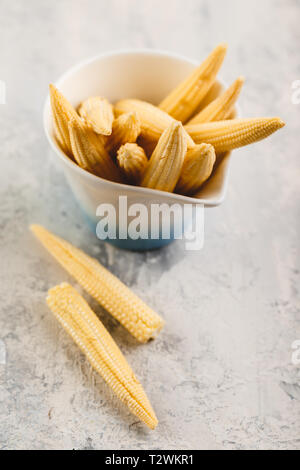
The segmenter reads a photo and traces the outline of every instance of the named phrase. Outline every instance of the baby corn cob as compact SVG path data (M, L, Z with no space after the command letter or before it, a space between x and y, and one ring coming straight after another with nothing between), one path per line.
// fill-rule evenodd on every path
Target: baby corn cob
M145 152L143 148L134 143L128 143L121 146L117 153L117 160L121 169L122 169L126 176L129 181L138 185L145 171L148 161Z
M229 116L232 111L237 99L239 95L244 82L244 77L239 77L227 90L196 115L188 122L188 125L194 124L207 123L213 121L227 120Z
M186 194L194 194L200 187L209 177L211 175L216 158L214 147L209 144L200 144L187 152L183 165L179 180L176 187L175 192Z
M285 124L280 118L276 117L272 118L259 118L237 119L214 122L203 124L187 125L186 129L196 143L209 143L214 146L216 153L221 153L250 144L268 137L268 136L284 126Z
M75 117L79 117L76 111L69 102L56 87L51 83L49 87L50 93L50 100L54 122L55 134L58 142L62 149L67 155L72 156L72 150L69 133L68 126L69 120Z
M208 92L201 101L197 109L198 112L202 110L206 107L219 96L221 95L223 91L223 87L221 83L219 81L215 81L211 87L210 88Z
M103 178L117 182L121 182L122 178L119 170L111 159L106 149L101 145L101 141L97 138L97 135L82 122L79 117L70 119L68 126L73 154L75 159L79 166Z
M194 113L214 82L217 74L223 62L227 48L227 44L219 44L200 66L196 68L190 76L182 82L160 103L159 108L169 114L176 119L185 123Z
M107 139L106 143L106 147L109 152L113 153L118 150L120 146L126 143L134 143L139 135L141 131L141 126L139 118L136 112L132 111L124 114L115 119L113 123L111 136Z
M154 151L151 157L147 168L142 180L141 185L142 186L154 189L172 192L176 185L180 175L186 153L187 147L186 141L181 123L174 121L162 134Z
M81 103L78 109L79 115L88 123L95 133L103 135L110 135L112 132L112 126L114 118L113 107L108 101L108 100L102 97L97 96L95 97L91 97L87 99Z
M114 108L116 115L120 115L133 111L137 112L141 123L141 137L143 141L148 142L155 147L161 135L164 131L174 120L171 116L150 103L141 100L133 99L124 99L115 104ZM188 148L191 148L195 145L190 136L185 132Z
M42 227L37 225L32 225L31 229L36 236L54 257L76 280L79 284L131 333L136 338L141 342L146 342L151 338L155 337L156 333L162 328L164 323L161 317L152 310L116 277L107 270L95 259L91 257L61 238L55 236Z
M57 319L66 331L72 338L86 356L92 366L103 378L120 400L128 406L129 410L150 428L153 429L157 426L158 422L154 412L142 386L135 376L131 368L115 342L104 326L96 315L90 308L88 304L72 286L66 283L64 283L49 290L47 298L47 304Z
M236 114L236 110L234 107L233 109L228 116L226 120L232 120L236 118L237 112Z

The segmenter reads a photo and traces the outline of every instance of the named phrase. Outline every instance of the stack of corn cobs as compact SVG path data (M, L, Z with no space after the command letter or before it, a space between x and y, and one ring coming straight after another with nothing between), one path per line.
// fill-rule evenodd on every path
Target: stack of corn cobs
M119 348L96 314L92 311L85 299L69 284L65 282L50 289L47 298L47 304L59 322L86 356L92 366L103 378L120 400L128 406L129 410L153 430L159 422L142 386ZM163 319L140 299L126 286L95 259L91 257L65 240L47 231L44 227L32 224L31 229L38 239L51 254L77 283L117 320L122 324L137 341L144 343L155 337L164 325Z
M113 105L103 97L90 97L81 103L76 111L63 95L51 84L50 93L54 122L55 136L62 150L81 167L98 176L112 181L143 186L149 188L188 195L196 195L203 183L208 180L224 153L263 139L285 125L279 117L265 118L234 119L234 108L244 81L243 77L239 77L228 89L222 92L216 78L226 53L227 45L219 44L200 66L171 92L158 106L136 99L123 99Z

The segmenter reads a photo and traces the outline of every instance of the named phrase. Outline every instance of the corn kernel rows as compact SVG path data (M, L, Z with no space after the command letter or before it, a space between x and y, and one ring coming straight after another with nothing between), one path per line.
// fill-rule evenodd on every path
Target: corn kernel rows
M54 86L50 84L50 95L53 114L54 129L59 145L68 156L73 157L80 166L96 175L112 181L140 185L155 189L191 195L197 193L202 184L209 178L214 169L213 158L204 152L200 159L197 146L201 144L212 144L217 155L264 139L284 125L280 118L262 118L238 120L234 119L234 108L245 79L240 76L224 93L216 77L226 55L227 44L219 44L203 62L183 81L170 92L158 106L138 99L122 99L113 106L103 97L89 97L81 103L78 109L82 122L76 111L66 99ZM182 165L181 145L164 148L168 141L161 138L164 133L170 133L178 121L186 125L180 131L184 138L188 155L189 165ZM136 146L129 151L123 147L137 142ZM185 173L178 174L178 168ZM173 168L171 161L176 163ZM167 162L162 162L163 157Z
M76 279L78 283L130 332L135 338L141 342L145 342L154 337L161 329L164 323L161 317L150 308L115 276L106 269L95 259L87 255L79 249L59 237L55 236L42 227L34 224L31 228L34 233L41 242L63 267Z
M157 419L149 401L140 383L136 378L132 370L118 347L110 335L101 322L85 301L73 287L66 283L64 283L49 290L47 300L48 305L56 317L63 327L70 335L85 355L93 367L103 378L122 402L126 404L132 413L144 422L153 430L157 424Z

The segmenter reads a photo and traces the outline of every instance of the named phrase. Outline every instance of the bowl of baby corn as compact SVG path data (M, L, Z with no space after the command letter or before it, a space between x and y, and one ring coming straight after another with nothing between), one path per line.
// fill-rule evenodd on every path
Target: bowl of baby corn
M173 54L149 51L127 51L105 54L82 63L73 68L52 85L44 110L44 125L47 136L56 156L62 167L75 197L93 228L97 226L99 204L111 205L119 212L120 196L126 196L128 205L139 203L150 209L153 204L203 205L209 207L218 205L224 200L231 151L263 139L285 125L280 118L237 118L236 103L244 82L243 77L238 77L228 88L216 77L226 54L226 45L220 43L200 65L190 60ZM116 343L97 315L78 290L62 278L61 283L48 290L47 305L61 325L79 347L95 371L99 374L132 414L152 430L159 424L155 411L144 389ZM141 344L156 339L165 324L164 319L133 292L97 260L74 245L70 239L66 240L39 225L32 225L31 229L37 239L83 290L97 302ZM124 248L140 250L160 247L173 239L171 233L169 238L158 237L138 240L127 237L107 240Z
M237 77L228 88L217 77L225 57L227 48L226 44L219 44L200 65L193 61L173 54L151 51L125 51L108 53L86 61L73 68L60 78L55 85L50 84L50 92L44 108L44 125L47 137L63 169L74 196L94 229L98 223L97 209L100 204L111 204L119 212L120 196L126 196L128 207L136 203L143 204L149 212L152 204L202 205L209 207L219 205L224 199L227 185L229 160L232 150L262 140L285 125L279 117L237 118L237 100L244 82L244 77ZM141 250L157 248L172 241L172 233L168 240L161 237L132 240L129 235L107 240L123 248Z

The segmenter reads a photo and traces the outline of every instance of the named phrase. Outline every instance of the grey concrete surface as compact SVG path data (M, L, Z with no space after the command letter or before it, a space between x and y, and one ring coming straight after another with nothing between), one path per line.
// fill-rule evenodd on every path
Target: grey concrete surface
M300 366L292 363L292 343L300 338L299 278L300 274L299 237L300 170L299 139L300 107L291 103L292 82L300 78L300 2L296 0L233 1L209 0L131 0L89 1L0 0L0 79L6 82L7 101L0 108L0 449L300 449ZM86 225L60 170L54 164L43 132L41 115L48 84L77 61L107 50L145 47L170 50L201 60L219 41L229 42L229 53L221 74L228 83L243 73L247 81L240 100L244 116L280 115L288 125L269 140L235 152L232 159L230 182L226 200L221 207L205 211L205 246L201 252L187 253L181 240L160 251L140 254L120 251L96 240ZM138 346L124 330L93 302L95 309L109 329L145 387L160 421L157 431L148 431L113 397L101 379L96 376L71 340L56 323L45 304L46 290L56 283L70 279L34 240L28 230L30 222L41 223L91 253L164 316L167 326L157 340L145 346Z

